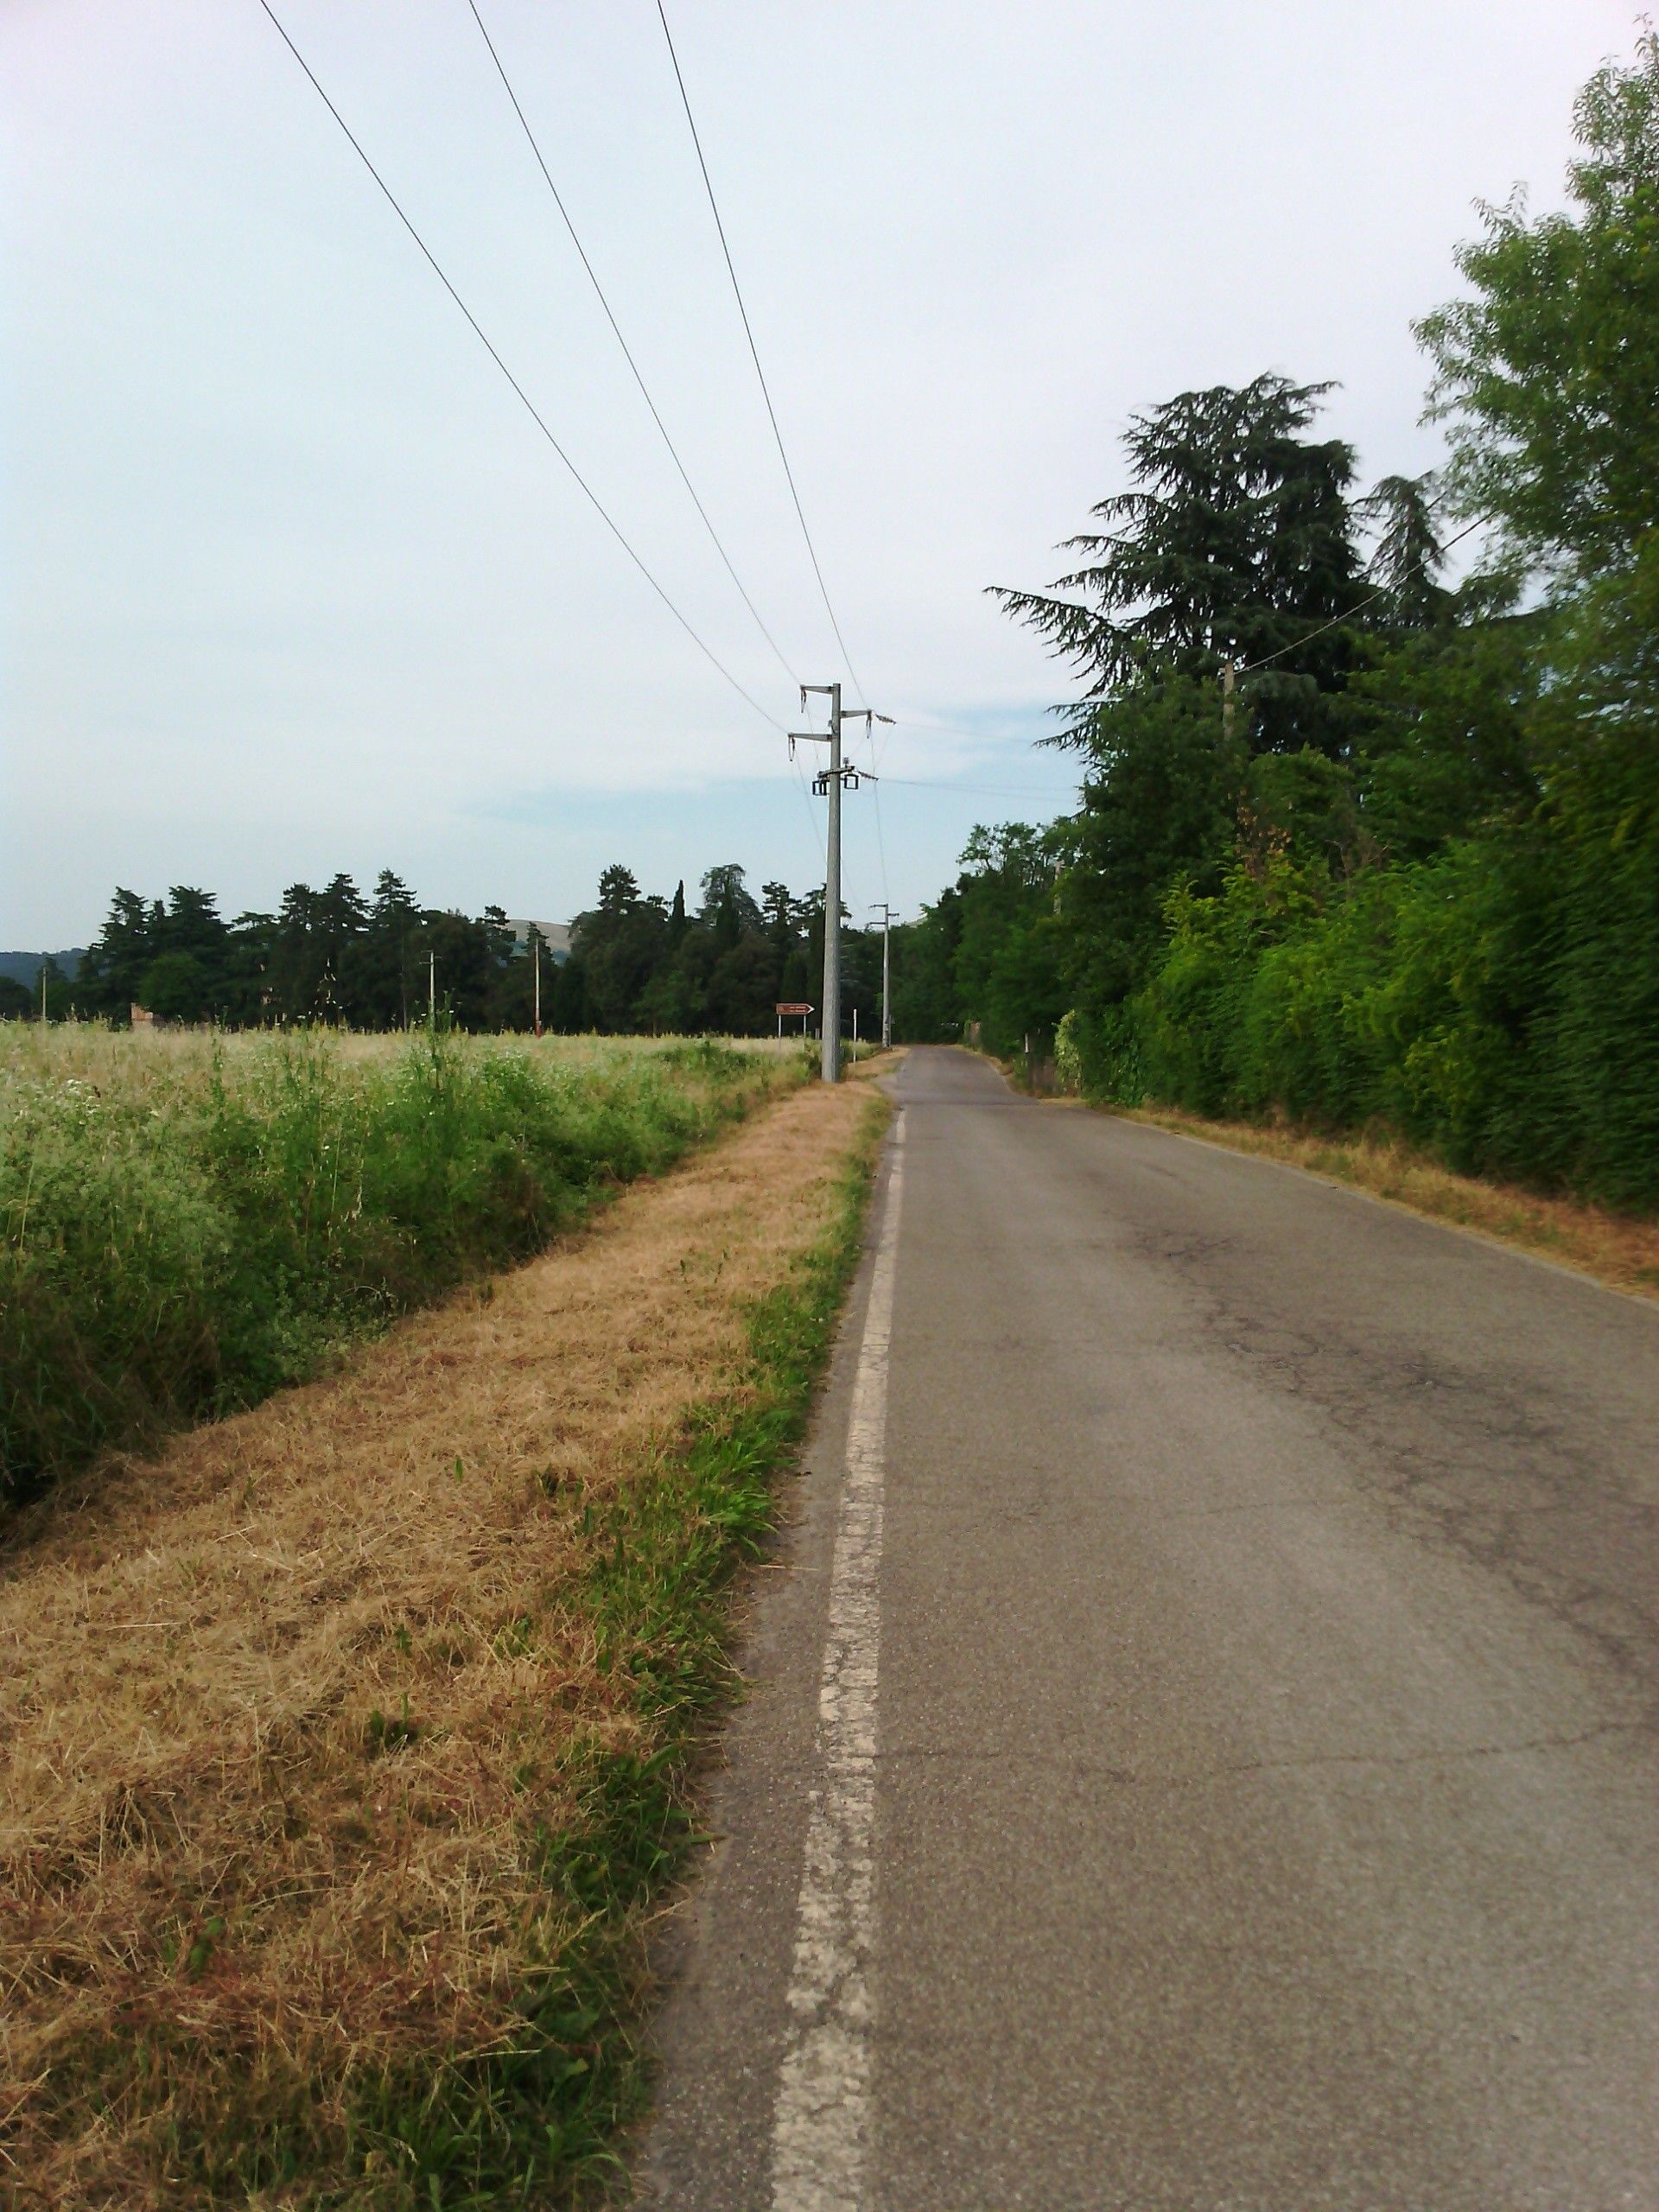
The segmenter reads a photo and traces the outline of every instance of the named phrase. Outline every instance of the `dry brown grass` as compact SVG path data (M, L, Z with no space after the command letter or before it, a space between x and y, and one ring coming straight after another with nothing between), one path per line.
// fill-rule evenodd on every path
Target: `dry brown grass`
M217 1053L231 1064L255 1056L284 1034L324 1039L335 1054L349 1064L372 1063L394 1058L408 1047L410 1033L319 1029L287 1033L263 1030L219 1031L207 1027L114 1029L99 1021L69 1021L48 1025L0 1019L0 1096L8 1084L20 1081L73 1078L109 1091L171 1087L205 1076ZM457 1039L461 1048L517 1053L545 1064L580 1067L623 1056L651 1055L702 1039L671 1036L545 1035L537 1040L524 1033L505 1033ZM789 1061L800 1052L799 1039L763 1037L719 1039L731 1049L758 1058Z
M149 2207L195 2201L167 2171L170 2131L252 2124L303 2082L344 2097L346 2077L419 2048L474 2053L512 2032L514 1977L569 1935L538 1888L526 1813L558 1823L560 1755L577 1736L618 1745L635 1728L622 1687L600 1669L582 1599L596 1503L643 1476L677 1438L690 1408L733 1389L745 1355L745 1313L826 1230L843 1166L874 1108L864 1085L798 1090L689 1166L626 1194L593 1229L493 1286L403 1325L342 1375L176 1441L157 1462L105 1471L95 1489L41 1516L0 1569L0 2188L19 2207ZM164 2090L123 2076L121 2052L167 2049Z
M1178 1109L1160 1108L1136 1110L1130 1118L1322 1173L1427 1216L1460 1226L1550 1259L1620 1291L1659 1299L1659 1222L1639 1220L1578 1201L1543 1196L1514 1186L1455 1173L1406 1147L1366 1136L1323 1136L1281 1127L1210 1120Z

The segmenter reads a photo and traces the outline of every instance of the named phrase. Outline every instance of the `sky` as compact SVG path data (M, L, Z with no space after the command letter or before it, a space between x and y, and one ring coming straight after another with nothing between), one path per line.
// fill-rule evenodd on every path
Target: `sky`
M226 912L275 908L287 884L396 868L427 904L563 919L590 902L600 868L620 859L658 892L729 860L804 891L822 873L822 817L784 738L804 725L794 683L831 680L894 719L854 753L881 772L847 799L845 886L856 919L882 899L908 915L950 880L975 822L1049 818L1071 801L1070 760L1036 743L1076 682L985 595L988 584L1045 585L1065 565L1054 549L1123 478L1117 443L1131 414L1185 389L1276 372L1337 383L1323 425L1357 445L1363 480L1435 463L1411 320L1459 290L1452 248L1521 181L1539 208L1560 203L1574 90L1605 56L1631 51L1636 10L1579 0L667 0L668 17L799 496L852 665L837 647L769 426L653 0L478 0L550 171L691 480L790 673L745 608L662 444L464 0L271 0L283 23L543 422L679 613L754 704L728 683L628 558L423 258L257 0L7 0L0 16L4 156L0 378L0 945L85 944L119 883L154 897L177 882L216 889Z

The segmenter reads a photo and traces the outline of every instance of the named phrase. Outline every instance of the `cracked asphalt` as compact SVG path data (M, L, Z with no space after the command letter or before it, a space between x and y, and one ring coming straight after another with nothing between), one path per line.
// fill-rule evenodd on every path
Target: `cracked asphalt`
M1659 2206L1659 1793L1656 1793L1659 1310L1305 1175L1124 1121L1017 1098L982 1061L931 1049L912 1052L891 1085L906 1109L906 1159L887 1399L877 1745L871 2103L860 2212L1599 2212ZM678 2212L773 2212L769 2145L801 1873L836 1503L861 1300L855 1297L784 1546L759 1581L745 1660L753 1682L709 1788L714 1847L664 1945L658 2113L636 2160L641 2198Z

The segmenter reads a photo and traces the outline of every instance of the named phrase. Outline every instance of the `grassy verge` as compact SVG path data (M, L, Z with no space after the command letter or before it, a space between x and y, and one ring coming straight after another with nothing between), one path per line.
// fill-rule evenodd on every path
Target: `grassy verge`
M1580 1201L1553 1198L1451 1171L1406 1145L1363 1135L1328 1135L1281 1126L1211 1120L1184 1110L1159 1107L1129 1110L1128 1117L1255 1155L1277 1160L1332 1178L1428 1217L1473 1230L1561 1264L1625 1293L1659 1299L1659 1223L1615 1213Z
M757 1303L748 1319L750 1363L741 1395L707 1402L689 1415L683 1444L606 1517L587 1592L601 1667L626 1679L644 1740L622 1751L591 1739L573 1745L565 1761L575 1817L538 1839L543 1881L576 1924L553 1970L524 1991L513 2044L463 2067L429 2061L376 2084L355 2116L355 2144L365 2170L397 2177L383 2197L387 2206L475 2208L603 2201L620 2176L613 2141L647 2101L640 2036L647 1910L682 1868L696 1832L686 1783L689 1759L712 1713L732 1694L727 1587L775 1525L775 1477L800 1438L858 1249L880 1123L848 1162L830 1230L802 1259L791 1280Z
M246 1407L318 1370L334 1351L475 1276L524 1258L623 1184L660 1169L804 1071L804 1060L705 1043L582 1052L426 1033L355 1051L331 1035L176 1039L17 1030L0 1036L0 1511L112 1448L147 1444L176 1424Z
M645 1922L693 1835L687 1760L730 1685L728 1586L771 1525L772 1478L798 1437L851 1267L884 1108L863 1084L793 1091L660 1181L624 1194L582 1238L397 1329L336 1376L175 1441L77 1510L54 1511L0 1581L0 2164L19 2207L187 2212L219 2204L359 2212L593 2202L616 2184L615 2129L641 2108Z

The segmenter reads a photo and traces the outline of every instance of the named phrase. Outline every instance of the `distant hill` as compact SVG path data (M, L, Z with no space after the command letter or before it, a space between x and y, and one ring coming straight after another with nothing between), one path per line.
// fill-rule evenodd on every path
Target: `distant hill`
M542 935L550 958L555 966L562 965L570 957L572 931L570 925L565 923L509 918L508 925L520 948L528 944L530 929L534 926Z
M47 954L19 950L0 951L0 975L31 989L37 983L43 960L51 959L67 980L73 980L86 955L86 947L66 949Z

